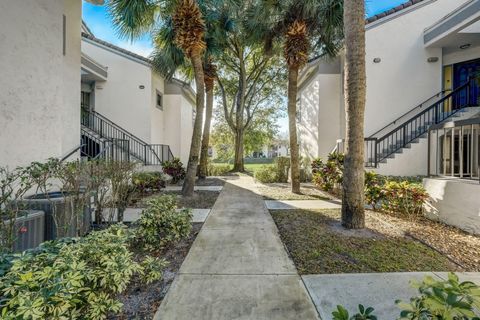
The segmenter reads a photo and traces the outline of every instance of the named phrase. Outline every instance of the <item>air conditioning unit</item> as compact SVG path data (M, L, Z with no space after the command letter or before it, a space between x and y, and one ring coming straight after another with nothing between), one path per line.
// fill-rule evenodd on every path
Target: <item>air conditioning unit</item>
M20 212L14 223L15 225L14 229L15 231L14 237L15 237L14 247L13 248L14 252L20 252L24 251L28 249L34 248L41 244L44 240L45 220L45 215L43 211L35 210L26 210ZM10 222L6 222L7 224Z

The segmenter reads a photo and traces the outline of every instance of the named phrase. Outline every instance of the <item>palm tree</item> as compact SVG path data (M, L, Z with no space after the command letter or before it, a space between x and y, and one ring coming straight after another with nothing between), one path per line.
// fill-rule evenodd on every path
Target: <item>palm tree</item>
M200 151L201 135L205 102L205 88L203 66L203 54L206 47L205 36L206 28L202 13L197 2L193 0L167 0L163 1L139 0L110 0L108 4L110 13L120 35L128 36L133 39L147 32L153 32L160 22L170 17L175 35L173 40L188 59L193 67L196 87L196 112L186 176L182 190L183 196L193 196L195 180Z
M211 123L213 112L214 90L215 81L217 77L216 70L216 65L212 63L211 58L206 60L204 66L205 81L206 97L206 105L205 120L202 139L200 160L199 171L199 178L203 179L207 176L208 162L208 153L210 138L210 131Z
M200 161L198 173L200 179L207 177L208 151L210 136L210 130L213 110L214 92L214 88L216 77L216 66L213 61L222 51L223 40L219 42L217 38L222 37L224 31L223 26L218 23L218 17L215 11L209 11L204 13L205 21L207 28L207 32L205 36L206 48L203 59L204 79L205 84L206 104L205 118L202 137ZM189 80L193 80L193 70L191 66L188 62L182 50L178 48L174 40L175 36L172 20L167 18L163 25L156 33L154 37L154 42L155 46L151 57L153 66L156 71L164 75L168 80L172 79L179 69ZM203 6L204 1L199 1L200 9L207 11Z
M365 38L365 5L364 0L345 0L344 16L345 30L345 96L346 124L347 128L343 184L342 207L342 225L347 228L352 229L364 228L365 224L364 201L364 116L366 96Z
M298 78L300 69L306 65L309 55L327 55L334 56L340 47L340 41L342 37L343 17L343 0L308 0L302 1L292 0L262 1L252 9L250 18L248 23L252 41L264 40L267 52L272 46L275 40L283 40L284 55L288 68L288 109L290 145L292 193L300 193L300 177L299 150L296 127L297 108L296 104L298 92Z

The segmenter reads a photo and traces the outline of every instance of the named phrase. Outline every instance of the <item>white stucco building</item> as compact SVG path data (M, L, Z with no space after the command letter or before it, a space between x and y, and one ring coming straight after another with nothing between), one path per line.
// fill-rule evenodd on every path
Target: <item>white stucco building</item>
M160 145L169 146L173 156L178 157L185 163L188 159L190 144L193 131L193 121L195 109L195 94L190 85L177 79L167 81L159 74L153 70L149 59L121 48L95 37L84 24L82 35L82 77L81 81L82 107L109 120L148 145ZM159 149L158 154L163 160L162 149ZM145 154L140 149L141 159ZM105 137L110 137L107 131Z
M79 145L80 119L79 103L80 99L80 51L81 39L79 31L81 27L81 0L39 0L33 1L1 0L0 6L0 79L0 166L6 166L12 169L18 166L26 165L33 161L42 161L50 157L62 157Z
M431 205L428 211L431 216L474 233L480 233L480 201L477 196L480 192L479 178L480 172L480 80L480 0L411 0L395 8L370 18L366 22L366 73L367 77L365 121L365 168L382 174L400 176L427 175L431 177L423 183L431 196ZM298 131L302 155L311 158L320 157L325 159L332 150L343 152L345 133L344 78L344 58L342 54L333 59L319 58L312 61L301 73L298 107Z

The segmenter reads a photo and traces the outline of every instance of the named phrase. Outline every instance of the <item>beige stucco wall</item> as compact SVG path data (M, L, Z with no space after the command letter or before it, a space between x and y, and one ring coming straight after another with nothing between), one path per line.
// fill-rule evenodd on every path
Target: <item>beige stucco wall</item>
M95 93L95 110L141 139L148 143L151 141L151 125L152 93L154 89L152 85L152 73L151 69L148 65L140 63L117 53L106 47L99 45L88 40L82 39L82 51L97 62L108 68L108 74L107 81L101 82L97 82L94 89ZM144 89L139 88L144 85Z
M1 0L0 5L0 77L0 159L0 165L12 168L21 165L25 165L33 161L42 161L50 157L60 157L79 145L80 107L80 47L81 1L75 0L39 0L33 1ZM66 18L66 55L63 54L63 14Z

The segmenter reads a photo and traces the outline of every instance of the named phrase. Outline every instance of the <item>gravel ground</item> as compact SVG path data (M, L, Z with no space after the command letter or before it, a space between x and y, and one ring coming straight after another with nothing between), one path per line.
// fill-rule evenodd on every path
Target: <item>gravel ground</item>
M408 235L413 237L434 248L455 262L463 271L480 272L480 236L471 235L457 228L433 221L423 217L419 217L413 220L397 217L389 214L376 212L368 212L369 215L393 226Z
M124 320L129 319L152 319L166 294L173 280L185 258L201 228L202 223L194 223L189 237L168 248L154 254L154 256L158 256L166 259L169 263L163 274L163 279L159 281L146 285L135 279L128 288L126 292L122 293L119 297L124 306L122 312L118 315L108 317L108 319Z

